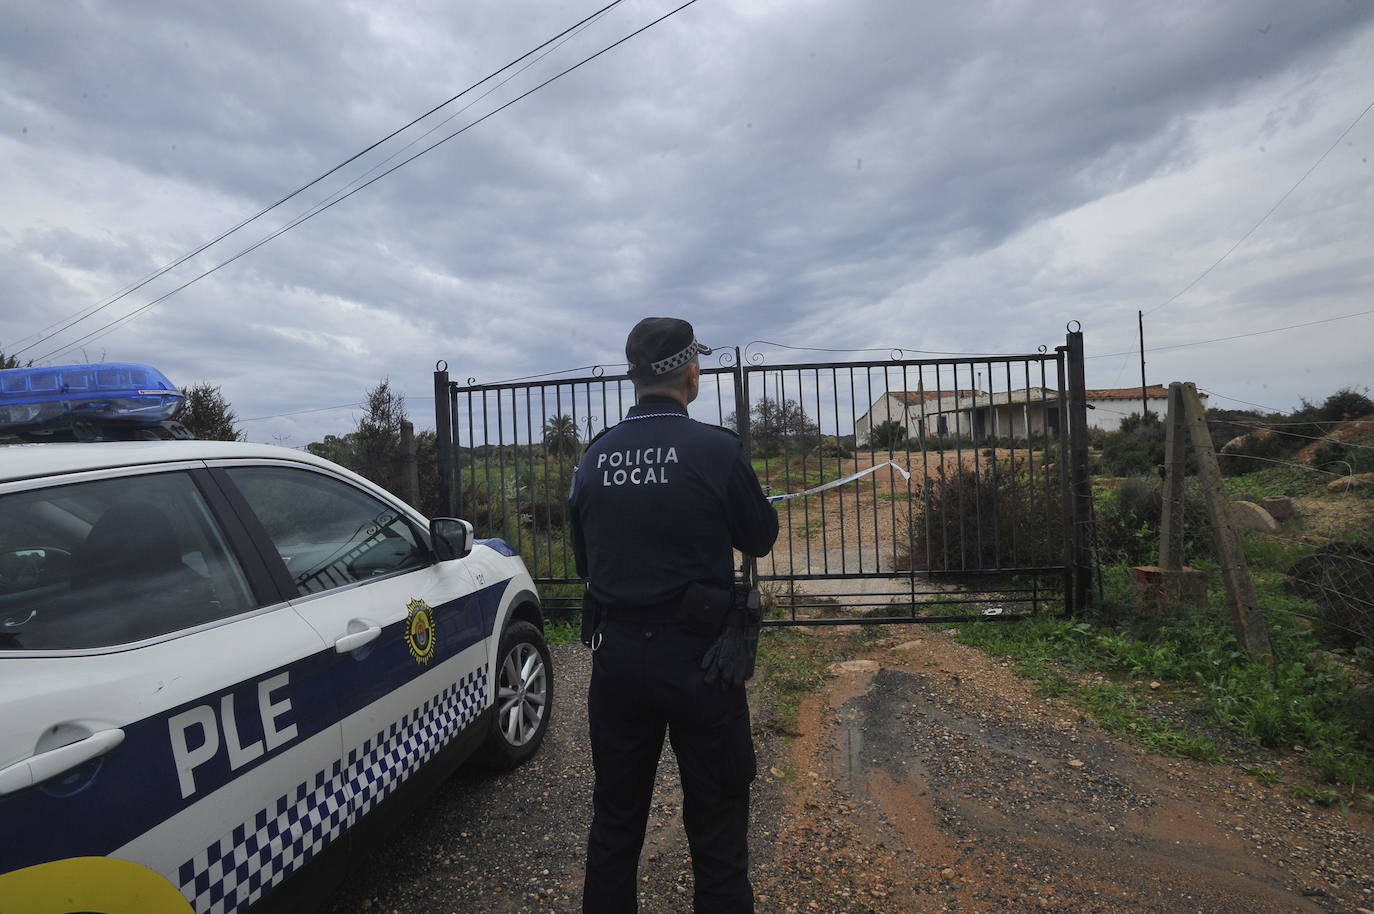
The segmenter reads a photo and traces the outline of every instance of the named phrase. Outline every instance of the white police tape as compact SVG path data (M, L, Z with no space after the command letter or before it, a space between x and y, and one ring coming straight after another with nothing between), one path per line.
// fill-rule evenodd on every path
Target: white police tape
M845 477L800 492L766 497L771 502L803 497L818 493L844 485L862 478L871 474L882 468L890 466L906 480L910 481L911 473L891 460L849 475Z

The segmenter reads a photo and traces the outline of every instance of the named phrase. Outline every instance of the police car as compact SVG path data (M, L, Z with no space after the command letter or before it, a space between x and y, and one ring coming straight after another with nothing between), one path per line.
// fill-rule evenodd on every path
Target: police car
M366 845L474 751L499 768L517 765L535 752L548 726L553 683L537 592L521 559L501 540L477 540L464 520L425 517L385 490L335 464L298 451L254 444L182 439L0 445L0 913L85 911L124 914L299 910ZM151 368L123 364L0 371L0 436L74 437L153 437L179 401L175 388Z

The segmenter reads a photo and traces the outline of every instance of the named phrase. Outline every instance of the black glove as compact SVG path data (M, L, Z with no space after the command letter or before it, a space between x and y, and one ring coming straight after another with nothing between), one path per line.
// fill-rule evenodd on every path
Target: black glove
M760 627L760 615L757 591L748 591L736 596L721 633L702 658L701 667L705 672L705 682L717 684L723 689L738 687L753 675Z

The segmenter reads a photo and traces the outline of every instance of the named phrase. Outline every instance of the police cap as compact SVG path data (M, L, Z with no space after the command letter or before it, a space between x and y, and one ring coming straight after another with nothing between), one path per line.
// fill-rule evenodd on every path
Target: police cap
M647 317L636 324L627 338L625 350L629 366L628 375L635 379L646 379L666 374L686 364L699 354L710 354L713 350L696 341L692 325L685 320L662 317Z

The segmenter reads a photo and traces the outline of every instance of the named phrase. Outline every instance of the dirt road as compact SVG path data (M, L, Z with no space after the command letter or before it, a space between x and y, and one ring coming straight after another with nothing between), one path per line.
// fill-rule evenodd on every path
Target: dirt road
M1163 914L1290 912L1374 913L1374 820L1294 800L1290 783L1266 788L1236 768L1157 757L1108 735L1059 702L1036 697L1010 669L934 630L888 629L874 651L837 666L826 688L806 701L795 740L759 731L761 778L756 782L752 838L759 912L822 912L1157 912ZM585 713L586 653L577 645L557 649L558 715L547 745L529 766L500 777L459 776L332 899L328 910L382 912L571 912L580 910L581 862L589 811ZM670 756L663 764L642 865L642 912L656 914L690 911L690 870L680 825L680 797Z
M884 649L838 666L827 690L804 705L801 731L788 754L793 783L771 864L757 879L765 910L842 912L1220 912L1367 912L1374 909L1374 821L1299 802L1282 784L1268 789L1234 768L1156 756L1109 736L1065 705L1037 697L1007 668L937 632L920 631L889 640Z

